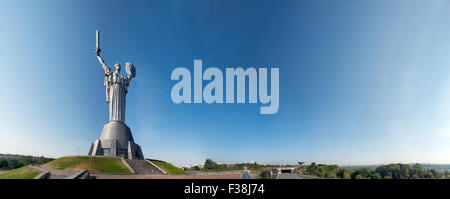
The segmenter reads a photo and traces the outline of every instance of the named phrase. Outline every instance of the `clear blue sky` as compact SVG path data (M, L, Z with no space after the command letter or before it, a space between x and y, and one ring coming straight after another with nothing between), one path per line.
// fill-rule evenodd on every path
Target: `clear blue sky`
M87 154L91 143L99 137L101 129L108 119L107 106L104 99L103 72L95 56L95 30L100 28L102 35L102 55L108 64L131 62L137 67L137 78L132 81L127 98L127 122L146 157L165 160L179 165L202 164L207 157L223 163L256 161L262 163L295 163L299 161L341 164L362 164L404 162L450 163L450 1L370 1L207 1L67 1L0 1L0 153L15 153L56 157L66 155ZM203 59L203 67L219 67L224 71L226 67L278 67L280 71L280 108L276 115L259 115L259 104L174 104L170 97L171 88L177 82L169 80L172 70L177 67L186 67L193 70L193 59Z

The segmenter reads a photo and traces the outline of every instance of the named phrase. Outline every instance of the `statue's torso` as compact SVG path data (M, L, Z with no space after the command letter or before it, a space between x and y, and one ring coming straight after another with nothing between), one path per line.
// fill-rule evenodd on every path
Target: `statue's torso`
M125 108L127 88L129 85L129 80L128 78L121 75L117 72L112 72L114 73L106 74L106 77L105 75L107 85L109 88L109 95L110 101L109 99L110 106L109 104L110 110L110 121L119 121L124 122L125 118Z
M120 73L116 72L111 72L113 73L106 74L105 79L105 83L110 84L108 85L117 84L121 84L123 86L128 87L129 85L129 81L127 77L120 75Z

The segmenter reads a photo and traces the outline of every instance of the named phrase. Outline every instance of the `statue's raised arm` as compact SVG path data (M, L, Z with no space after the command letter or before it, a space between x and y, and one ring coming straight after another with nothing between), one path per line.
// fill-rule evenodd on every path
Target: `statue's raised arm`
M106 64L100 55L99 51L97 54L97 57L99 61L102 66L103 70L104 70L105 74L106 75L111 73L111 68L108 66Z
M99 46L99 42L100 40L99 36L99 32L97 29L96 34L96 48L94 49L96 53L98 60L102 66L102 69L103 67L105 77L104 78L104 85L106 88L106 102L109 103L110 101L110 91L112 76L112 71L110 67L108 67L100 55L101 50Z
M111 71L110 67L108 67L100 55L101 50L100 47L100 39L99 30L96 30L96 48L94 49L96 53L97 57L99 61L102 66L103 70L104 68L105 75L107 75L111 73Z

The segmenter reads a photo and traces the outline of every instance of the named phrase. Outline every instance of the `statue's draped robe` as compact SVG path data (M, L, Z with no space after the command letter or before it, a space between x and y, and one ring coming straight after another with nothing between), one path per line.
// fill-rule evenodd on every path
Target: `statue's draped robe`
M105 82L107 102L109 102L109 121L116 121L125 122L125 112L126 98L127 88L129 85L130 79L121 75L117 71L113 72L108 67L105 71Z

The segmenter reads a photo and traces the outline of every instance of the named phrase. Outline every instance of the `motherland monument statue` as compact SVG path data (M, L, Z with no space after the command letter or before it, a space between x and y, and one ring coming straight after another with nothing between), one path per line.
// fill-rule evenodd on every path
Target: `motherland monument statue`
M92 143L89 153L92 156L118 156L127 159L144 159L141 147L135 143L129 127L125 123L125 118L126 96L130 82L136 75L136 70L133 64L126 62L126 70L127 76L120 75L121 67L118 62L114 66L114 71L106 64L100 55L101 50L100 47L100 37L98 29L96 32L96 48L94 49L98 59L104 71L104 84L106 92L106 102L109 103L109 122L104 125L100 138Z

